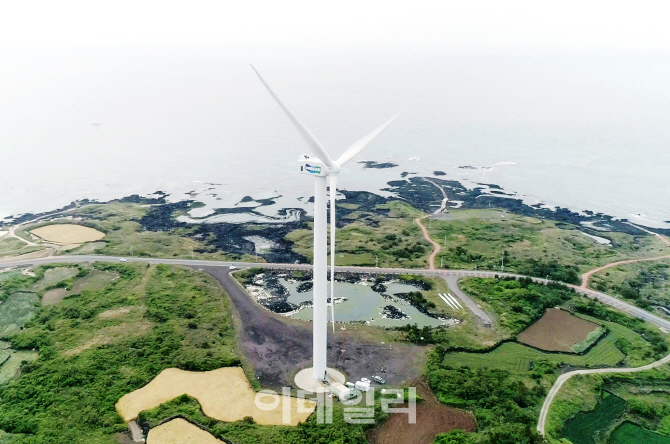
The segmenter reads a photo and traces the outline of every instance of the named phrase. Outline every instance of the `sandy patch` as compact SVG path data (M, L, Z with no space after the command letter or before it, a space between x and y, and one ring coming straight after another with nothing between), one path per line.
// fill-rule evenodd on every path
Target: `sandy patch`
M53 225L49 225L32 230L31 233L46 241L61 244L79 244L87 242L91 242L100 240L104 238L105 234L92 228L74 224L57 224Z
M285 423L294 426L300 422L304 422L314 411L316 404L310 401L300 400L296 398L279 396L279 405L271 410L261 410L255 403L256 393L251 387L241 367L229 367L207 372L190 372L174 368L165 370L144 387L122 397L116 404L117 411L126 422L137 418L140 412L151 409L180 396L186 394L198 400L205 415L216 420L231 422L240 420L249 415L260 425L283 425L283 409L286 408L290 414ZM260 402L269 404L273 400L268 396L262 396Z
M152 325L149 321L138 321L140 322L126 323L101 329L99 334L77 347L65 351L64 356L72 356L80 353L88 349L102 345L109 344L121 339L136 336L141 336L151 329Z
M181 418L176 418L150 430L147 439L147 444L223 444L223 442L217 439L209 433Z

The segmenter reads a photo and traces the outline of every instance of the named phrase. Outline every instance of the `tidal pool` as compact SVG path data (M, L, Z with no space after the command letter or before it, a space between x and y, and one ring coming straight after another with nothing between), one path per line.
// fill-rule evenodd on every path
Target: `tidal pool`
M336 281L334 285L335 289L335 318L337 322L365 321L370 325L389 327L396 327L408 324L416 324L420 327L428 326L435 327L448 324L449 320L441 320L422 313L408 302L393 295L397 293L404 293L417 291L416 287L406 284L394 282L383 283L387 288L384 294L373 291L370 282L352 283ZM287 302L297 305L312 300L312 291L298 292L297 287L302 283L284 278L279 278L279 282L289 290ZM312 320L312 306L307 306L290 315L294 319ZM381 316L385 312L397 312L396 309L406 316L401 319L394 319ZM393 306L396 310L383 309L388 306ZM328 294L330 298L330 282L328 288ZM329 322L330 320L330 307L329 309ZM341 301L340 298L347 298Z

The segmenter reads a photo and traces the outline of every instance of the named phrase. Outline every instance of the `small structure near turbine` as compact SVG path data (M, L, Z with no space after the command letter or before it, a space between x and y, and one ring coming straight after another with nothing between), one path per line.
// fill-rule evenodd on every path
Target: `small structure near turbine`
M327 384L334 379L340 384L344 383L336 370L327 368L327 324L328 320L327 283L327 230L326 191L330 187L330 234L331 256L331 301L334 301L335 241L335 202L337 187L337 176L343 166L357 155L377 137L398 115L395 116L347 149L335 162L315 137L282 102L254 67L252 67L262 83L296 128L316 158L306 154L299 157L298 167L301 173L313 176L315 180L314 199L314 236L313 259L313 366L311 370L312 381L306 381L305 376L306 368L296 376L296 384L303 389L321 384ZM330 303L331 309L334 333L334 303Z

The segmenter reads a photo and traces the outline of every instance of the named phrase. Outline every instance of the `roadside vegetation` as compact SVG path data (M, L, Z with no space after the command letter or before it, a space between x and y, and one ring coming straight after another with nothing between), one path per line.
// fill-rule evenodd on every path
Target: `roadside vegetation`
M670 318L670 261L641 262L621 265L600 272L592 276L589 285L593 289L622 298L644 309L653 311L663 317Z
M561 223L550 220L518 215L500 210L465 210L450 210L445 220L431 220L429 227L430 236L441 245L442 249L436 258L436 266L441 263L443 268L493 270L501 270L504 264L504 271L512 272L571 283L579 283L581 273L601 265L625 258L647 257L656 255L668 249L653 235L633 235L617 232L593 232L584 227ZM582 231L610 240L611 246L603 245L584 235Z
M567 438L572 444L609 443L620 444L649 443L670 444L670 367L665 366L656 369L638 373L620 374L577 375L564 384L553 403L547 419L546 430L548 440L553 444Z

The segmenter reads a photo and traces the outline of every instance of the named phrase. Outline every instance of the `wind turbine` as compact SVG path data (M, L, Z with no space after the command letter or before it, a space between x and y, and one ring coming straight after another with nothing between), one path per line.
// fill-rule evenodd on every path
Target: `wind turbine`
M334 289L335 255L335 224L336 220L335 202L337 190L337 176L343 166L357 155L366 147L397 117L399 113L351 146L334 162L325 149L312 133L308 130L277 96L252 64L252 68L262 83L293 124L316 158L301 154L299 160L300 172L313 176L315 180L314 203L313 286L313 361L312 376L317 381L326 381L327 345L327 208L326 189L330 186L330 233L331 255L331 309L334 332Z

